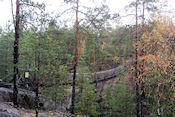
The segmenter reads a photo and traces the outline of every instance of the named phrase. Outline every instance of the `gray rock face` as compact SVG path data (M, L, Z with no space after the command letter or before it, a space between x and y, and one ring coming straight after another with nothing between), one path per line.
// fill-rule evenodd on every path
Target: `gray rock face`
M0 112L0 117L21 117L21 116L13 114L14 113L10 114L5 112Z
M0 117L23 117L21 116L20 115L19 111L15 108L13 108L13 107L9 105L4 103L0 103Z
M18 100L19 106L26 108L34 108L35 106L35 94L34 92L22 89L19 89L18 96ZM13 102L13 91L12 89L4 88L1 87L0 90L0 102ZM40 106L43 106L44 104L45 101L46 103L46 99L44 99L44 96L40 95L40 102L39 100Z
M13 95L13 91L11 89L5 88L0 88L0 102L11 102L12 100Z
M7 103L1 102L0 103L0 117L35 117L35 111L30 109L31 110L29 110L22 108L15 108ZM69 113L58 112L48 111L39 111L39 117L76 117L74 116L73 116Z

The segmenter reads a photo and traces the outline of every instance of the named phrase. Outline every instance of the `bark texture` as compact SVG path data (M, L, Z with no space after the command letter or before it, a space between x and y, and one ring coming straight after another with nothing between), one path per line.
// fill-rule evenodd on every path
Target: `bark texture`
M13 92L13 101L14 105L18 105L18 100L17 102L18 98L18 86L17 81L19 77L18 65L19 57L19 46L18 48L19 44L20 26L20 13L19 15L20 11L18 10L20 10L19 6L20 4L20 0L17 0L16 3L16 17L15 30L15 34L14 49L14 69L13 84L14 85Z

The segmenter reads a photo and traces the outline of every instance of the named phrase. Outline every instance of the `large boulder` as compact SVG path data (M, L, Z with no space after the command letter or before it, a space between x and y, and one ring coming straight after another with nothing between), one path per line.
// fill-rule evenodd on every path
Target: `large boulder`
M14 113L1 112L0 113L0 117L21 117L23 116L12 114Z
M22 117L21 114L22 113L19 113L18 109L14 108L15 107L8 105L10 104L1 103L0 101L0 117Z
M35 106L35 94L34 92L23 89L19 89L18 92L18 100L19 106L26 108L34 108ZM6 88L0 87L0 102L13 102L13 89ZM43 95L39 95L39 104L41 107L44 106L44 103L47 102Z

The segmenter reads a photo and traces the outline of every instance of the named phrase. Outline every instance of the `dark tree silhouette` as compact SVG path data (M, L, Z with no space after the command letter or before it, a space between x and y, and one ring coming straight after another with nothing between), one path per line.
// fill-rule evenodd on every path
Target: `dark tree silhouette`
M73 76L73 80L72 93L71 108L71 113L74 114L75 102L75 90L76 80L75 82L76 78L76 75L78 63L79 57L79 25L78 14L79 4L79 0L77 0L76 3L76 49L74 61L75 61L74 67L73 70L74 68Z
M20 31L20 7L19 9L20 5L20 0L16 0L16 14L15 29L15 34L14 49L14 69L13 84L14 85L13 92L13 101L14 105L18 105L18 86L17 82L19 75L18 67L19 57L19 41L20 35L19 37L20 33L19 35Z

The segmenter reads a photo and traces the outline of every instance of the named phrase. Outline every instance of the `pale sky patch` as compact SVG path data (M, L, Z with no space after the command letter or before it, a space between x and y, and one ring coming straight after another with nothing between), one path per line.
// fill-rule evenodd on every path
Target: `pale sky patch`
M0 25L1 27L5 27L8 22L12 20L11 9L11 0L0 0ZM111 13L120 13L121 16L125 16L127 13L126 11L125 13L124 7L133 1L136 1L134 0L106 0L106 3L109 7L111 11ZM65 0L33 0L38 2L42 3L42 2L46 4L46 11L53 14L60 13L58 12L63 11L68 7L63 6L63 1ZM93 3L88 1L90 0L80 0L80 4L84 5L85 6L98 6L105 0L92 0L95 2ZM133 19L134 21L133 17L125 17L127 18L122 18L122 24L128 24L132 22ZM175 7L175 1L173 0L168 0L168 7L171 8ZM16 0L13 0L14 2L14 4ZM15 8L15 3L14 5L14 10ZM73 16L68 16L71 17L75 17ZM175 14L174 12L173 14Z

